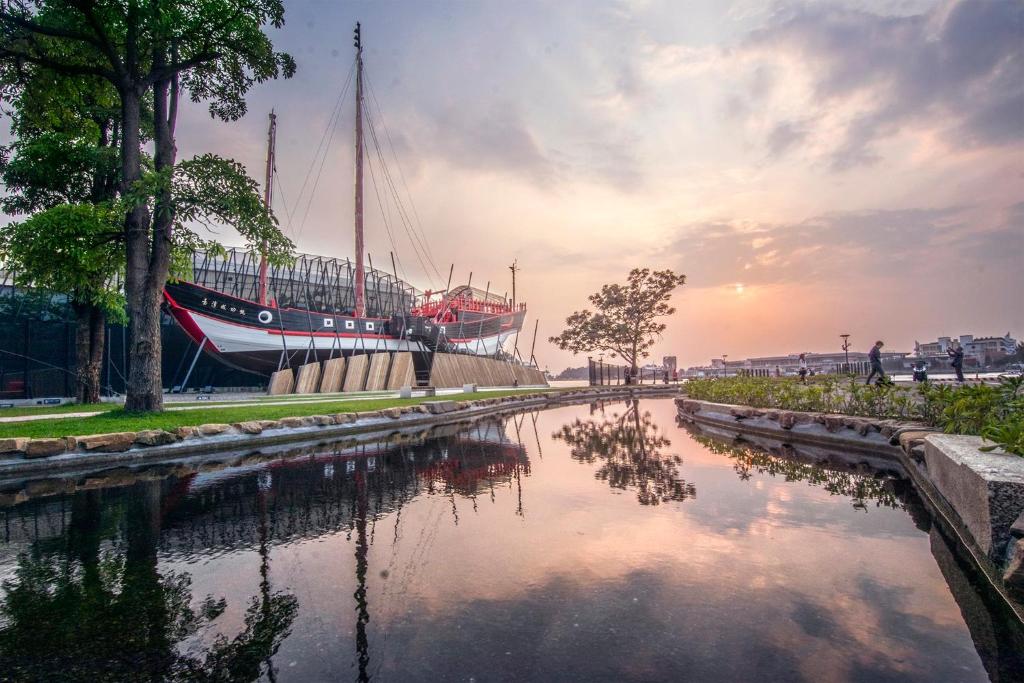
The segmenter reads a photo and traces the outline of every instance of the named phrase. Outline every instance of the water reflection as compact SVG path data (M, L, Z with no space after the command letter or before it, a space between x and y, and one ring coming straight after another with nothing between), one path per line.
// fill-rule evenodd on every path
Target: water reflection
M531 471L523 446L506 438L503 423L485 422L468 429L452 427L433 430L429 438L354 445L343 443L269 455L252 454L232 461L234 468L216 462L177 467L173 476L159 476L166 468L128 472L120 470L62 483L55 489L79 488L68 497L38 499L4 513L6 542L28 542L3 586L0 615L0 681L120 681L124 680L251 681L264 676L274 681L279 670L271 660L290 631L300 606L296 595L272 587L271 547L341 531L354 538L354 647L358 681L371 679L368 627L372 615L367 589L373 523L421 494L449 497L457 525L456 495L474 500L482 493L493 497L498 486L517 484ZM241 629L230 638L217 630L228 605L224 597L193 596L191 573L159 568L161 563L238 550L256 551L260 559L259 583L244 612ZM97 481L119 486L92 488Z
M696 487L681 477L678 470L683 460L677 455L665 454L662 450L672 445L671 441L655 425L650 412L641 412L637 400L627 402L623 414L614 413L609 417L576 420L561 427L552 437L569 445L572 458L582 463L599 464L594 476L615 489L636 489L638 502L643 505L656 505L673 501L682 501L696 496Z
M348 442L206 456L202 461L0 485L0 680L573 680L837 680L985 680L1013 680L1020 670L1021 637L904 482L882 469L819 462L819 456L718 441L677 429L671 402L651 401L592 408L570 407L367 443Z
M3 597L0 607L0 667L6 680L64 680L68 681L145 680L255 680L288 633L298 607L295 596L273 590L269 581L269 563L265 547L261 547L263 582L259 596L253 598L245 614L244 628L230 640L221 635L201 655L184 653L178 649L181 642L207 628L225 611L225 600L207 596L194 608L190 574L157 570L162 488L159 481L133 485L130 496L111 507L98 490L79 492L71 502L70 519L65 537L38 543L18 557L14 577L3 582Z
M850 497L853 508L866 511L869 500L877 507L907 509L898 489L906 489L899 478L889 472L852 472L848 469L837 469L818 462L805 462L791 446L779 445L784 455L776 455L757 446L741 441L729 441L691 431L690 436L711 452L728 457L733 461L733 467L740 479L747 482L754 474L766 474L773 477L780 476L787 481L801 481L813 486L819 486L833 495Z

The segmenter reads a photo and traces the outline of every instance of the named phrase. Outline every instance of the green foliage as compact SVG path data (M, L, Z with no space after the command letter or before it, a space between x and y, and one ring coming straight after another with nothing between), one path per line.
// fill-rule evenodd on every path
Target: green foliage
M817 378L805 385L794 378L739 377L688 380L685 386L687 395L696 399L764 408L855 415L879 418L918 420L949 433L980 435L1008 453L1024 456L1024 377L1001 377L999 385L970 385L956 386L922 383L913 388L890 385L866 385L852 377L845 383L829 376Z
M123 209L109 203L92 204L62 204L35 214L23 221L9 224L0 233L0 258L5 268L13 272L15 284L24 287L36 287L47 291L67 293L77 302L98 306L115 319L123 316L124 302L115 278L122 271L123 253L120 243Z
M566 329L559 335L548 339L561 349L575 353L601 351L620 357L635 368L639 359L647 357L649 350L667 326L657 320L671 315L676 311L668 304L673 290L685 283L685 275L676 275L672 270L654 271L645 268L632 270L625 285L614 284L604 285L600 291L587 297L596 310L576 311L566 319Z

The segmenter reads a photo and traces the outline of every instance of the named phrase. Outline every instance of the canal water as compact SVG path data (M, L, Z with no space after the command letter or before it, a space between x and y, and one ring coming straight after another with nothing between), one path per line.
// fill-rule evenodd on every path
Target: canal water
M1022 635L958 554L904 479L862 464L822 466L802 458L710 438L678 425L670 399L561 408L436 432L427 439L354 445L347 443L236 457L231 463L195 462L7 485L0 515L0 680L549 681L1005 681L1021 676Z

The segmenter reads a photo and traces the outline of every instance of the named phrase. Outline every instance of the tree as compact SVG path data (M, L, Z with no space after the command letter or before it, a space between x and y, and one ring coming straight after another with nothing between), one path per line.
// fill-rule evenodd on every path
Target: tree
M116 319L123 317L123 298L115 280L123 268L123 253L120 240L123 209L109 203L59 204L36 214L24 221L10 224L0 231L0 259L13 274L16 285L67 294L76 319L76 395L80 403L99 402L100 372L104 347L106 318L110 316Z
M0 259L13 274L15 285L67 294L76 320L76 398L83 403L99 402L100 370L105 342L105 329L107 317L123 318L123 301L115 280L123 271L123 250L119 226L124 220L116 208L118 111L114 91L100 79L70 79L41 68L5 68L0 71L0 87L9 106L15 138L0 169L8 193L0 202L0 207L9 214L33 214L28 220L6 226L0 234Z
M0 0L0 58L15 66L34 65L68 76L105 79L116 90L120 107L120 191L134 200L127 205L123 228L125 248L125 288L130 325L129 371L126 410L162 410L159 311L163 287L170 273L174 230L176 224L172 185L176 155L175 127L180 98L186 92L194 102L209 100L211 116L233 121L246 113L245 95L254 84L295 72L295 62L288 54L276 52L262 28L268 24L278 29L284 22L283 0L67 0ZM134 190L143 177L143 101L151 96L154 171L159 182L147 183L153 193L148 199Z
M647 357L649 350L667 327L657 319L672 315L676 310L667 304L674 289L685 283L685 275L676 275L672 270L654 271L645 268L632 270L625 285L614 284L604 285L600 291L587 297L597 311L576 311L566 319L566 329L558 336L550 337L549 341L560 348L575 353L601 351L620 357L629 364L634 376L640 359Z

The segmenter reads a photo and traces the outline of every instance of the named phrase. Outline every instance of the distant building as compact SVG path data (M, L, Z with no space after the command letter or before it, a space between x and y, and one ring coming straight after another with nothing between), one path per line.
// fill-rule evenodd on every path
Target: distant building
M1018 342L1008 333L1002 337L975 337L971 335L960 335L957 339L964 350L965 360L968 364L982 366L988 365L1015 352ZM953 337L939 337L936 341L923 343L915 342L915 356L932 366L948 360L948 351L953 341Z
M678 365L676 356L665 356L662 360L662 364L663 368L671 374L676 372Z

